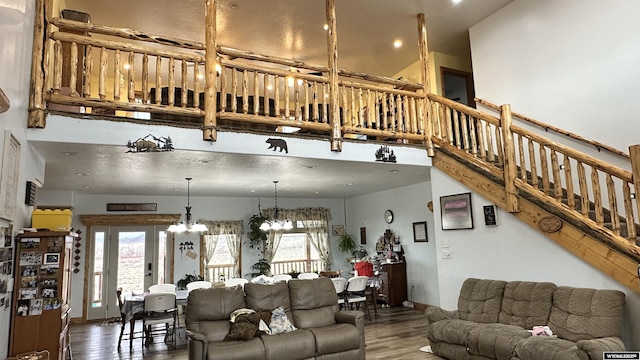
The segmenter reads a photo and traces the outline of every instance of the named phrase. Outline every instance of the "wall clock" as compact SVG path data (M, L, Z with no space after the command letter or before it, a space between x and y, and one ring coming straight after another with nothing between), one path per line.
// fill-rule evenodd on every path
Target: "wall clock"
M387 224L393 223L392 222L394 218L393 212L390 210L386 210L384 213L384 219Z

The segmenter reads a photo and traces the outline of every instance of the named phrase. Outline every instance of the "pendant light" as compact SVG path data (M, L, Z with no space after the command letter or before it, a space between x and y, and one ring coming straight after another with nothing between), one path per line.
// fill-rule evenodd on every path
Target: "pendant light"
M278 231L279 230L289 230L293 228L292 222L289 220L279 220L279 210L277 200L277 183L280 181L274 180L275 203L273 215L273 219L269 220L265 220L260 226L260 230L265 231L274 230Z
M179 233L188 232L200 232L207 231L207 226L197 221L192 221L191 217L190 194L190 181L192 180L191 176L186 178L188 184L187 199L187 204L186 209L185 220L171 225L167 230L169 232Z

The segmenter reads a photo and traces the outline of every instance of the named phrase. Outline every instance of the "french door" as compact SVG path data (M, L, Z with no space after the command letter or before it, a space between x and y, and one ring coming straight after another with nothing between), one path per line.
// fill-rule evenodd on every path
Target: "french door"
M90 271L87 302L87 320L106 319L120 316L116 293L116 289L121 287L124 294L140 294L146 291L152 283L165 282L165 276L168 262L166 261L167 245L165 227L145 226L99 226L92 228L91 244Z

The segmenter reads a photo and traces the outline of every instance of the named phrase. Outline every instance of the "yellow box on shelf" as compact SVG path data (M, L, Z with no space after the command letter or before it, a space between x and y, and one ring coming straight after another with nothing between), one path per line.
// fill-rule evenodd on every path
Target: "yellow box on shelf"
M72 217L72 211L69 209L35 209L32 213L32 223L31 227L39 229L44 228L48 229L51 231L68 231L71 229Z

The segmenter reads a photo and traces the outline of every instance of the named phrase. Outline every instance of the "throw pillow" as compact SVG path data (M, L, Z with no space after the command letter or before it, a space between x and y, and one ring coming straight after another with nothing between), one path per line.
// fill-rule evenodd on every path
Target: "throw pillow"
M272 311L271 322L270 321L271 335L273 335L293 331L297 329L289 320L283 307L281 306Z

